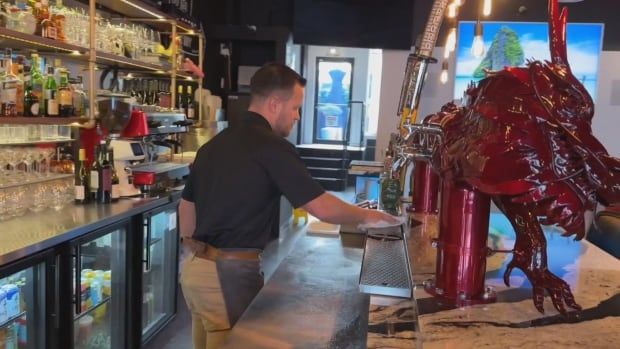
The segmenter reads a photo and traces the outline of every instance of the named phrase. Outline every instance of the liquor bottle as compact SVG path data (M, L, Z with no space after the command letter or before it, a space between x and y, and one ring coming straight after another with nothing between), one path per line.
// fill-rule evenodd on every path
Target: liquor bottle
M73 92L70 87L68 81L68 73L63 70L60 74L60 86L58 90L58 94L59 110L61 117L69 117L74 115L73 98Z
M15 107L17 115L22 116L24 115L24 99L25 95L24 82L24 69L23 64L13 64L13 75L17 76L16 87L16 97L15 101L16 101Z
M101 164L101 153L102 149L100 144L95 147L95 152L93 162L91 166L90 173L90 183L89 187L90 193L90 201L97 202L97 194L99 186L99 175ZM105 145L105 141L103 144Z
M30 117L35 117L39 116L40 108L40 104L39 100L37 96L33 91L32 76L26 74L24 82L24 115Z
M187 89L187 99L186 106L187 110L186 115L188 119L194 119L195 117L195 109L194 100L192 92L192 86L188 84Z
M4 68L6 72L2 78L2 83L0 87L1 94L0 97L0 116L16 116L17 114L16 109L17 99L17 87L19 80L17 76L13 72L12 53L12 49L8 48L5 50L4 63Z
M98 203L107 204L111 203L112 179L112 170L111 165L109 159L109 155L105 141L101 141L100 145L101 147L101 158L100 165L98 171L98 177L97 200Z
M45 107L43 89L44 91L44 79L40 69L40 57L36 54L31 54L31 75L32 93L36 98L39 104L39 110L37 115L45 115Z
M111 181L112 185L111 194L111 201L114 202L118 201L120 198L120 183L119 178L116 171L114 160L114 153L113 148L109 150L109 159L111 166Z
M62 68L62 63L60 59L59 58L55 58L53 64L54 69L53 72L54 78L56 81L57 85L61 84L60 83L62 70L63 72L64 70L63 66Z
M79 156L78 169L76 169L75 184L75 204L85 204L89 202L90 188L89 189L90 183L89 173L86 169L85 158L85 149L81 148L79 151Z
M49 65L48 70L47 79L45 83L44 90L44 96L46 107L45 109L46 113L45 115L49 117L57 117L59 114L59 108L57 96L58 91L56 81L54 78L54 68Z
M72 87L73 115L77 116L82 117L86 115L85 111L86 101L87 97L84 91L83 80L81 76L79 76L74 80L70 80Z
M176 95L177 103L177 109L179 109L181 113L186 114L185 103L185 101L183 97L183 89L182 85L179 85L177 88L177 97Z

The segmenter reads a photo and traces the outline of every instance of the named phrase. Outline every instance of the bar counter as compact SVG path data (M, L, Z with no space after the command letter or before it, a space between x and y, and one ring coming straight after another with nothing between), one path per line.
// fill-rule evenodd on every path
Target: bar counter
M99 204L76 205L71 203L59 210L47 210L37 213L27 213L23 216L14 218L0 223L0 266L6 265L19 259L27 257L78 237L98 229L160 206L177 199L178 194L158 198L132 199L122 199L115 203L103 205Z
M370 296L359 292L358 282L363 250L363 236L351 234L329 237L301 235L291 253L285 258L234 328L224 348L502 348L572 347L607 348L617 347L620 342L620 261L588 242L561 237L559 232L547 228L549 269L568 282L578 302L584 309L579 317L573 313L567 320L557 312L547 296L544 303L546 314L540 314L533 305L530 284L520 271L514 270L511 278L512 288L504 286L502 276L511 255L495 254L487 260L487 284L497 291L497 303L458 308L443 305L424 291L423 283L435 275L436 251L430 243L437 235L437 215L413 215L415 221L408 237L408 249L414 285L414 297L410 299ZM493 213L489 245L497 249L510 249L514 243L514 235L501 214Z

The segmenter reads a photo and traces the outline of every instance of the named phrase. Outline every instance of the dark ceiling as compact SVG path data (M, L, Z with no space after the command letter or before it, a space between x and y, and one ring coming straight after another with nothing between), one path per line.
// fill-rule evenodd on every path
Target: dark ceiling
M585 0L578 3L559 4L567 7L569 12L568 22L594 23L605 23L603 50L612 51L620 51L620 0ZM544 0L493 0L493 7L492 16L483 20L496 21L511 21L544 22L548 21L547 8L548 2ZM422 32L433 1L429 0L416 0L414 7L415 19L413 23L413 31L417 36ZM479 0L466 0L459 14L459 20L476 20ZM444 33L439 36L443 37Z
M296 29L294 16L296 0L194 0L195 14L202 19L206 27L214 25L248 25L288 27L294 33ZM394 18L399 18L390 25L397 23L412 28L413 37L422 32L432 5L433 0L413 0L413 14L408 22L402 19L402 10L397 7L398 1L390 0L377 1L363 0L303 0L304 6L328 7L338 6L344 9L359 6L385 6L387 11L375 11L377 17L386 17L367 22L362 18L347 18L347 24L358 28L350 28L349 32L377 32L380 36L383 31L386 36L395 31L386 31L380 23L387 23ZM563 4L569 8L569 22L605 23L605 29L603 50L620 51L620 0L585 0L579 3ZM487 20L498 21L532 21L536 22L547 21L547 0L493 0L493 15ZM314 30L320 32L330 25L330 15L320 16L314 12L312 21L302 21L306 32ZM466 0L459 16L460 20L475 20L480 0ZM315 44L351 46L351 41L340 38L341 42L334 42L333 37L338 37L340 33L334 33L331 41L319 42L311 42ZM363 15L368 11L344 11L342 17L353 17ZM385 41L392 41L392 37L386 37ZM405 40L411 40L409 35ZM526 11L519 11L520 7ZM307 25L314 25L313 29Z

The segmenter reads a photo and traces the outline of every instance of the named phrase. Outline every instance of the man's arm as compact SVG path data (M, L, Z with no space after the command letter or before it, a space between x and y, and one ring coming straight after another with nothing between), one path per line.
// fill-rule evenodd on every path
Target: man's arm
M321 220L325 222L336 224L361 224L376 223L380 221L391 223L395 223L399 222L395 217L380 211L361 208L347 203L329 193L324 193L302 206L302 208Z
M182 238L190 238L192 237L196 227L196 222L195 203L191 202L181 198L179 206L179 222L180 234Z

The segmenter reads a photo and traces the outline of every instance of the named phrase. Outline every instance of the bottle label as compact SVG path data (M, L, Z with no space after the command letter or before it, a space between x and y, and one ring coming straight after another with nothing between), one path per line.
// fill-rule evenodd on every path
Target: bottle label
M71 91L66 90L63 90L59 91L59 102L61 106L71 106L73 103L72 99L72 95Z
M112 199L116 199L120 198L120 185L118 184L113 184L112 187L111 197Z
M85 198L85 189L83 185L76 185L75 188L75 199L78 200L84 200Z
M40 109L39 104L37 101L30 106L30 112L32 116L38 116L39 114Z
M194 108L188 108L187 114L187 118L190 119L194 119L195 115L195 113Z
M101 189L108 192L111 192L112 188L111 173L111 169L109 168L103 168L101 172L102 178L102 187Z
M51 116L55 116L59 114L59 107L58 103L56 99L49 99L47 102L47 114Z
M2 91L2 101L6 103L15 103L17 99L17 90L16 86L7 87L6 84L4 88Z
M90 185L91 191L96 191L99 187L99 176L97 171L91 171L90 174Z

